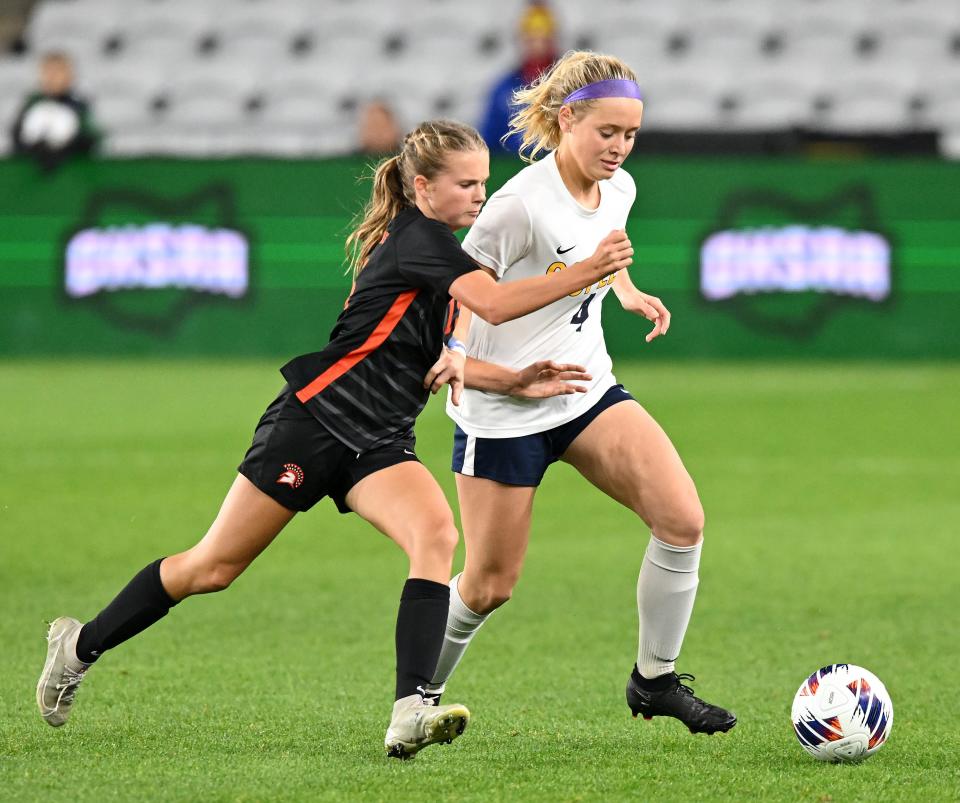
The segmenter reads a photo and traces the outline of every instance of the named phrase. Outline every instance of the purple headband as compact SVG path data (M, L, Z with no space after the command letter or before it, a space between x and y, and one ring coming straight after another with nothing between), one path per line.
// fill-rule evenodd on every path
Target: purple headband
M563 100L563 105L579 101L615 97L634 98L642 101L643 97L638 84L634 81L626 79L606 79L591 83L573 92Z

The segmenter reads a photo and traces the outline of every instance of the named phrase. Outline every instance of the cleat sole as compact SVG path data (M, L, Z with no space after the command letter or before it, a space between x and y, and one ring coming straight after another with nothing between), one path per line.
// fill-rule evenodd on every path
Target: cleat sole
M717 732L724 733L730 731L737 723L736 719L735 721L714 727L706 727L697 729L691 726L688 726L691 732L695 734L699 733L703 733L707 735L712 735Z
M403 746L398 744L390 748L387 752L387 758L394 758L403 761L414 760L416 753L408 753Z

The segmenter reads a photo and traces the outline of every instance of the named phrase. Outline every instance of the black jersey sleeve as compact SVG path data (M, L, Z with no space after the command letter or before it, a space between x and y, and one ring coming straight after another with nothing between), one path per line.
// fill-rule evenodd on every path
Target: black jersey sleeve
M477 263L465 252L452 232L442 223L424 218L415 225L408 226L396 243L397 265L401 274L411 285L447 295L451 284L460 276L478 269Z

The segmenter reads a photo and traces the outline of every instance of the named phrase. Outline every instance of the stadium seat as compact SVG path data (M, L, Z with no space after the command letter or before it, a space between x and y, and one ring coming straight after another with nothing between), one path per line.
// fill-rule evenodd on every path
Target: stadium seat
M330 94L341 96L348 96L354 93L363 77L363 72L361 66L340 62L322 53L312 53L304 57L280 60L273 64L262 74L262 92L266 96L276 93L295 91L299 88L304 92L314 91L323 95Z
M479 83L471 83L468 87L458 80L449 80L432 87L427 100L428 116L452 118L476 126L478 125L486 107L488 91L486 86Z
M0 131L4 132L0 138L0 142L5 148L2 153L7 153L7 149L11 144L11 138L8 134L14 123L23 101L22 97L15 95L7 95L0 92Z
M154 104L157 92L138 81L116 79L102 84L96 93L91 96L93 114L96 124L108 134L125 128L151 125L156 115Z
M119 0L94 0L66 2L48 2L37 3L27 27L26 38L31 50L36 54L54 50L64 51L77 61L99 56L120 15Z
M254 2L236 3L211 26L210 33L217 41L219 51L228 57L242 55L254 59L269 60L289 58L298 39L308 28L311 15L309 6L298 2L268 2L258 0Z
M888 18L881 19L867 27L867 34L875 44L876 53L872 54L875 59L914 65L925 62L930 64L931 71L936 70L939 64L949 59L953 38L960 34L960 30L945 26L936 21L911 18Z
M921 120L926 126L956 135L960 133L960 61L955 61L947 68L940 71L922 86L918 94L922 102L920 113Z
M813 127L824 130L855 134L880 133L899 133L913 129L913 116L911 108L912 95L899 87L879 81L874 81L868 84L846 84L838 87L826 95L827 104L813 120Z
M262 108L258 110L257 115L264 125L282 129L308 130L314 128L319 129L337 125L353 126L355 108L350 102L349 96L342 92L335 91L320 83L310 84L301 83L273 89L265 96Z
M190 4L175 0L164 2L135 2L116 17L111 32L111 44L116 57L125 60L135 59L161 65L179 64L185 59L193 57L197 52L203 37L211 23L210 5L202 2Z
M167 124L178 124L186 129L209 126L226 128L241 121L247 113L246 96L242 93L236 91L232 84L200 82L182 88L169 99L167 108L164 113Z
M373 82L362 89L357 95L358 102L363 103L382 98L390 104L402 130L409 130L421 121L437 116L437 104L439 99L447 97L445 91L446 85L441 83L435 75L431 80L423 80L423 72L411 69L414 65L407 64L407 71L397 71L392 74L382 74ZM425 63L417 66L425 67Z
M939 130L956 134L960 133L960 85L952 90L945 90L931 97L928 102L929 106L923 118L933 124Z
M791 59L796 64L816 69L826 64L841 64L850 62L858 57L857 47L863 30L857 28L834 27L831 23L820 19L814 20L803 20L788 28L780 28L782 57Z
M296 43L298 50L313 56L324 56L339 64L359 68L375 63L383 57L389 37L395 30L395 20L399 13L399 4L383 2L360 3L332 0L317 7L312 7L305 16L301 33Z
M804 80L791 71L775 70L765 70L761 68L753 70L745 70L742 78L727 94L729 105L724 126L731 130L754 131L775 131L804 126L810 118L816 96L816 88L812 82Z
M711 24L720 27L728 26L737 28L748 27L758 30L764 30L782 14L782 6L786 4L794 5L790 0L687 0L676 4L676 10L679 20L688 25L700 26Z
M653 83L647 89L643 123L644 130L680 130L715 129L722 125L722 106L723 92L718 87L709 85L689 76L666 77Z
M960 23L960 4L941 0L885 0L870 7L870 23L883 28L889 28L934 25L944 30L956 30Z
M38 80L38 68L36 59L30 58L0 58L0 98L13 97L21 101L25 95L36 87Z
M737 17L726 19L705 18L696 20L685 29L689 49L701 59L730 60L742 61L752 59L760 54L768 29L754 21L747 22Z
M355 152L357 147L357 131L355 121L347 125L337 124L322 126L314 125L298 128L272 126L265 123L254 125L242 130L238 134L243 140L240 146L243 153L258 155L269 155L288 158L346 155Z
M658 68L663 60L669 58L668 47L674 33L673 29L662 25L649 24L630 18L612 19L605 25L585 29L585 39L598 52L614 54L626 61L640 74L649 72Z
M398 62L397 69L404 70L407 64L431 63L434 73L442 74L448 71L454 71L462 76L469 75L469 67L485 56L485 48L493 48L493 42L500 43L499 31L495 26L480 23L469 16L456 13L428 13L429 9L418 13L412 13L409 20L394 30L399 47L392 54ZM437 65L447 65L442 69L437 69Z
M912 106L919 80L917 72L898 63L881 58L871 58L855 62L826 76L820 92L822 105L813 121L815 127L851 133L902 132L912 128L914 115Z
M775 16L786 22L788 27L807 26L833 28L847 32L860 30L876 11L876 0L844 0L840 2L833 0L787 0L778 4Z

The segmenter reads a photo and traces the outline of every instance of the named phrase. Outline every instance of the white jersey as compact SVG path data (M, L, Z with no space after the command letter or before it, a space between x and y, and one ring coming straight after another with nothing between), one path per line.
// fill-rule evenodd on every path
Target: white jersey
M585 366L592 378L586 392L530 401L476 390L464 390L459 408L448 400L447 413L469 435L488 438L514 437L541 432L569 422L589 409L616 381L612 373L612 363L606 349L601 324L601 305L613 281L614 274L521 318L494 326L473 315L467 343L468 356L513 368L522 368L536 361L548 359ZM620 169L610 179L600 181L601 202L593 211L576 202L562 181L553 153L524 169L490 197L463 243L464 250L480 263L495 270L500 281L506 282L544 275L590 257L602 239L614 229L624 229L636 192L632 176Z

